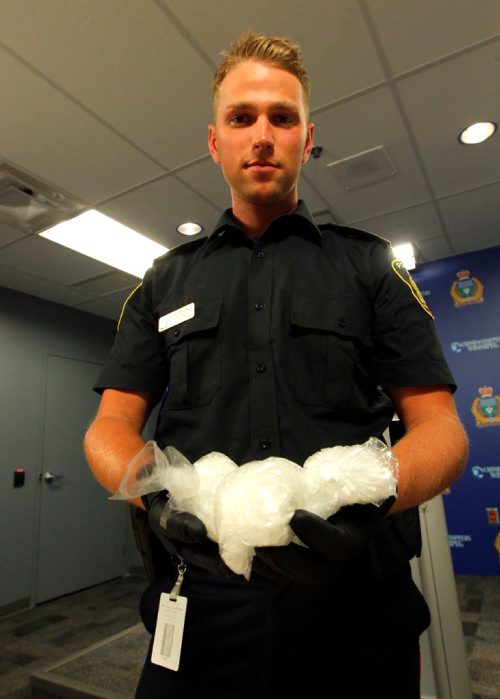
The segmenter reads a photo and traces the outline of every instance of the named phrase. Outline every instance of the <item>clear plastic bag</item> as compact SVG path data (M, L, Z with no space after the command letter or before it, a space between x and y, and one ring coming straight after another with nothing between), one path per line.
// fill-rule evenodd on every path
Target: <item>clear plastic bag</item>
M365 444L325 448L311 455L302 466L283 458L273 457L237 466L228 456L218 452L210 452L193 464L172 446L162 452L154 441L149 441L130 463L120 485L111 499L129 499L160 490L168 490L175 509L195 514L205 523L209 538L219 544L221 556L230 569L249 578L255 546L285 546L291 542L301 543L294 535L289 523L296 509L305 509L326 519L345 505L354 503L379 505L390 496L397 494L398 462L385 444L376 438L370 438Z

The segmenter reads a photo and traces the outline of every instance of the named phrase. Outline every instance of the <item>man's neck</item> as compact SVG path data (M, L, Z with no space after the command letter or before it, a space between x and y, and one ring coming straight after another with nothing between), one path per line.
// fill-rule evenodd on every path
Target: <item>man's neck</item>
M268 228L272 221L281 216L292 213L297 208L298 200L296 199L291 202L280 202L273 204L255 204L247 202L237 201L233 201L232 213L234 217L245 230L248 237L253 238L259 237Z

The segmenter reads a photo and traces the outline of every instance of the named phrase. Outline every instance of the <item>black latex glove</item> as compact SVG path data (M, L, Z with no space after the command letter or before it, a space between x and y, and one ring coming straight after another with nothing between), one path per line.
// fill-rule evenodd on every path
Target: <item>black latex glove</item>
M313 551L330 560L336 562L348 560L360 553L367 547L371 536L377 529L379 525L396 500L396 496L390 496L379 506L368 504L363 505L357 504L344 506L330 518L326 520L304 510L296 510L290 522L291 528L301 541Z
M303 584L316 584L336 579L343 567L343 563L336 563L325 558L302 546L292 543L286 546L264 547L257 547L252 562L252 573L278 583L284 583L292 581Z
M304 510L297 510L291 520L290 525L293 531L308 548L293 544L283 547L257 547L251 570L261 576L280 582L293 580L300 583L311 584L332 580L342 573L345 563L367 548L372 536L393 504L396 498L392 495L379 506L371 505L352 505L344 507L327 520Z
M202 521L194 515L187 512L173 509L170 505L167 491L160 491L142 496L142 500L147 511L149 524L152 530L168 553L205 570L214 575L222 577L235 576L233 572L226 566L220 555L218 545L208 539L206 527Z

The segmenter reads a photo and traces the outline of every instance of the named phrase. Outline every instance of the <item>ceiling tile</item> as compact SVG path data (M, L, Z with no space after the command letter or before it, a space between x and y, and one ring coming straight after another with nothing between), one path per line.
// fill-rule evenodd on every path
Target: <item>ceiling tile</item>
M3 264L38 277L51 280L57 283L70 285L86 279L115 270L111 267L56 243L37 236L31 236L13 244L2 251L0 260ZM87 294L83 294L83 298L87 298Z
M0 135L0 153L4 159L35 176L88 202L93 202L120 192L134 184L159 174L161 169L74 103L5 52L0 49L0 93L2 97L2 129Z
M435 207L431 202L401 210L387 213L371 219L349 221L349 225L369 231L390 240L393 245L397 245L410 242L417 242L424 239L442 236L444 232Z
M442 57L494 35L500 31L500 3L495 0L400 0L364 0L372 17L386 57L394 75Z
M191 190L174 176L167 176L157 181L146 185L111 201L98 208L101 212L133 228L144 235L169 248L190 240L176 231L176 226L185 221L194 221L201 224L204 228L204 234L212 228L222 212Z
M497 181L500 174L500 132L484 143L474 146L464 146L458 142L458 134L466 126L478 120L493 119L499 122L500 112L499 63L500 41L424 71L398 83L398 88L418 146L435 193L438 197Z
M74 307L82 311L109 318L113 320L118 321L122 310L123 304L129 293L123 292L121 299L106 297L90 299L80 303L74 304Z
M26 232L16 229L0 220L0 251L3 246L7 245L12 242L20 239L26 236ZM1 259L1 251L0 253L0 261Z
M439 207L447 227L451 233L454 244L454 253L460 253L500 245L500 183L497 184L443 199L439 201Z
M406 131L389 89L383 88L340 104L314 115L316 144L323 147L323 153L319 159L310 158L305 167L305 174L345 221L358 219L361 211L367 217L373 217L385 212L429 200L430 194L426 186ZM346 190L327 168L328 163L372 149L382 145L396 168L396 175L384 181L356 190Z
M206 125L210 117L210 94L211 68L176 29L155 3L120 0L119 4L97 0L81 2L31 3L29 13L24 3L12 2L2 9L0 36L3 42L74 97L161 163L167 169L206 153ZM189 134L189 138L179 138L181 133ZM189 74L189 90L184 89Z
M12 289L61 304L70 306L79 302L85 301L88 297L85 293L57 283L51 280L42 278L26 272L0 264L0 285Z
M315 0L309 3L293 2L286 0L251 0L231 0L211 0L207 3L196 0L170 0L166 3L216 64L220 58L219 51L226 49L243 32L249 29L262 33L289 36L300 43L312 86L312 107L317 107L377 83L385 78L358 4L350 0Z

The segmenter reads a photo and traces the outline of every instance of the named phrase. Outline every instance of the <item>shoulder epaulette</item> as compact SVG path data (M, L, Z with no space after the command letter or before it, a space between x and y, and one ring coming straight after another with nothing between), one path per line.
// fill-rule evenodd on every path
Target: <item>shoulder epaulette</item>
M391 245L390 241L382 237L364 230L332 223L325 224L320 224L319 227L321 231L328 230L337 233L347 238L377 242L387 246Z
M162 255L154 260L155 265L161 262L179 254L192 252L203 244L207 240L207 236L194 240L179 244L170 249Z

